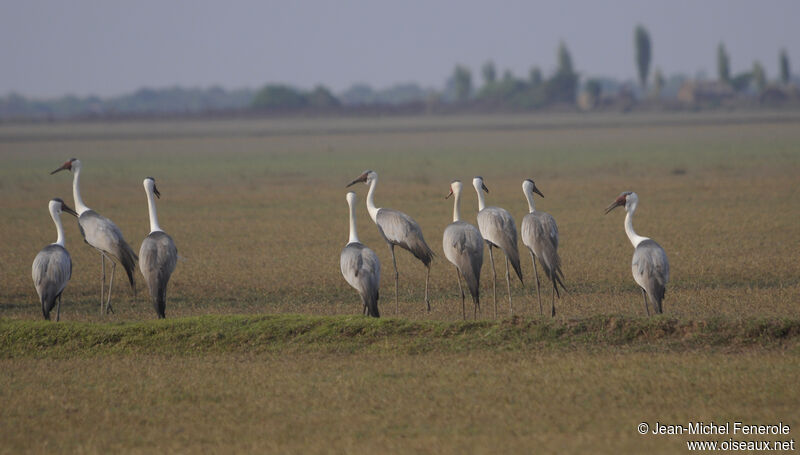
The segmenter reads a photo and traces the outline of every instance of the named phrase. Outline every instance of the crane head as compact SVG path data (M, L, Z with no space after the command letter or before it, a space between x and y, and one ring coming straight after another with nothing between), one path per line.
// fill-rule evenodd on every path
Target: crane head
M346 194L346 201L347 201L349 205L355 205L357 201L357 197L355 192L351 191Z
M160 199L160 193L157 188L155 184L155 179L152 177L146 177L144 181L144 185L146 189L147 188L149 183L151 184L153 192L156 197Z
M60 198L55 198L51 200L51 203L55 203L57 208L61 211L68 213L74 216L78 217L78 216L77 212L70 207Z
M545 197L544 196L541 192L536 186L534 181L531 179L526 179L525 181L524 179L522 186L523 186L523 190L527 193L529 192L538 194L539 195L543 198Z
M370 184L377 176L377 173L371 170L365 170L361 175L347 185L345 187L349 187L357 183L362 182L366 184Z
M614 202L607 207L604 214L607 214L614 209L619 206L625 206L630 195L635 193L628 191L627 192L623 192L616 198Z
M60 167L56 169L50 173L52 175L58 172L63 170L67 170L72 171L73 165L74 163L79 163L77 159L75 158L71 158L71 159L67 161Z
M459 192L461 191L462 185L461 181L456 179L451 182L450 186L450 190L449 194L444 198L446 199L450 198L449 197L454 195L456 191Z
M489 193L489 189L486 186L483 181L483 179L481 176L477 176L473 178L473 185L474 185L476 189L481 189L485 191L487 193Z

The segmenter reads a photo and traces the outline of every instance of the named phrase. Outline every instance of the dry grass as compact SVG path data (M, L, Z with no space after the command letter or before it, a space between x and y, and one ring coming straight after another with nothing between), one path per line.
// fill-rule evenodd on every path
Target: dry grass
M677 453L687 438L639 436L638 422L740 421L798 425L797 350L776 344L743 343L732 349L715 347L713 328L753 328L757 317L794 324L800 309L800 265L796 259L800 227L800 115L782 112L763 114L463 117L395 119L316 119L0 126L0 193L4 198L0 229L0 340L27 326L55 344L73 328L89 338L113 332L109 342L131 345L68 353L44 346L39 354L5 343L0 358L0 453L197 452L362 453L531 453ZM519 184L532 176L546 196L536 207L556 216L561 234L561 253L570 294L558 303L558 320L525 319L557 330L590 321L632 321L654 327L701 327L706 335L687 350L681 340L652 347L639 331L621 347L609 342L593 348L591 340L528 344L525 337L483 348L453 349L428 332L389 337L384 348L329 350L277 349L192 349L225 332L200 326L185 340L177 331L192 321L141 322L128 342L129 323L154 318L137 270L140 299L134 307L118 273L115 316L99 317L99 257L82 240L73 220L67 219L65 236L76 268L64 296L63 320L80 322L54 327L31 321L41 318L29 271L34 255L56 236L45 205L54 196L70 201L70 175L48 173L73 155L84 162L82 189L87 204L115 221L136 251L149 228L142 179L154 175L163 196L158 202L161 225L175 240L182 258L170 284L167 317L244 313L357 314L358 299L339 274L338 256L348 236L344 185L368 167L380 172L376 204L405 211L419 221L432 248L440 253L442 229L450 222L451 202L443 199L451 179L482 175L491 190L488 203L508 208L519 222L527 209ZM672 272L665 305L669 320L643 321L640 296L629 273L632 249L623 231L621 211L602 216L603 208L624 189L641 195L636 231L657 240L669 254ZM401 317L376 324L450 324L461 316L452 272L441 252L430 273L434 312L425 314L422 299L424 268L400 251ZM360 238L375 250L384 265L382 311L393 316L391 257L364 209L359 211ZM537 315L530 259L522 254L526 288L514 284L515 303L522 313ZM491 315L490 269L483 267L484 318ZM468 191L461 213L473 218L476 198ZM503 283L498 290L501 317L509 316ZM429 339L436 341L435 348L411 350ZM362 207L367 188L356 187ZM210 326L229 320L209 317ZM169 350L177 338L181 354Z
M46 209L47 200L58 195L71 202L69 174L47 174L70 156L84 161L82 189L86 203L116 222L136 251L149 226L141 178L154 175L164 196L158 203L161 225L174 237L182 258L171 284L167 312L171 316L223 313L291 312L317 314L351 314L358 311L357 298L339 275L338 255L348 236L344 185L367 167L381 175L376 204L406 211L420 223L431 246L440 253L443 228L450 222L451 202L443 199L451 179L483 175L490 190L487 203L508 208L519 222L527 210L519 182L532 176L545 194L536 207L555 215L560 227L562 260L571 294L558 305L564 317L612 313L641 314L641 299L630 275L631 248L622 230L622 211L603 216L601 211L621 190L637 190L641 200L635 226L640 233L658 240L670 256L672 273L665 306L669 314L684 318L772 316L797 316L800 299L800 267L795 257L800 232L797 177L800 166L800 118L787 115L757 117L748 123L735 115L729 119L686 115L646 118L584 118L510 117L331 121L314 120L187 123L4 127L0 129L1 181L6 210L0 222L4 240L0 265L0 317L36 318L40 315L29 273L33 256L56 236ZM424 268L403 251L399 253L402 317L452 319L459 315L452 270L441 253L432 270L433 315L425 314L421 300ZM75 265L73 278L65 293L65 320L98 320L100 257L83 243L74 221L67 218L67 244ZM364 209L359 211L360 237L377 252L384 266L382 301L385 314L393 314L390 254ZM128 290L117 280L118 313L109 320L138 320L155 316L144 298L132 309ZM523 251L523 271L528 287L513 286L518 308L531 312L532 269L527 251ZM483 271L484 303L491 307L489 264ZM474 217L475 196L467 191L463 210L468 218ZM356 187L363 208L366 187Z
M682 453L687 437L640 436L635 429L639 422L740 421L758 423L788 422L794 428L799 419L796 358L777 353L727 354L563 353L510 353L481 351L465 354L391 355L237 355L190 357L135 356L66 360L0 359L0 380L0 438L3 442L0 452L62 453L243 452L278 453L641 453Z

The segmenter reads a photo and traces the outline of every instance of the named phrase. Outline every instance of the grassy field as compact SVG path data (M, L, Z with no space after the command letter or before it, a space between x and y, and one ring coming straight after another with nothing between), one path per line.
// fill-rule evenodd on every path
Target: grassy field
M800 203L800 114L789 112L758 113L518 116L343 119L261 119L33 125L0 125L0 188L4 205L0 221L0 365L0 452L69 452L217 450L299 452L526 452L536 446L551 451L676 453L685 439L639 436L634 427L641 421L737 420L799 424L797 324L800 307ZM561 237L560 252L570 294L557 303L558 315L553 323L539 318L529 256L522 252L525 287L513 282L515 305L523 317L510 322L504 283L497 287L501 322L491 322L491 271L485 265L482 278L483 321L462 326L454 273L441 252L441 234L451 219L452 201L443 199L453 178L467 182L481 174L490 189L487 203L507 208L519 223L528 209L520 186L523 178L534 178L545 196L536 206L557 218ZM65 292L61 328L30 321L42 318L29 273L34 255L56 237L46 201L61 196L72 206L71 175L48 173L73 156L83 160L82 191L86 204L116 222L136 251L149 228L142 178L153 175L163 196L158 202L160 224L175 240L182 258L170 284L166 316L179 320L157 323L137 270L138 301L117 273L114 316L99 316L100 257L83 242L74 220L65 217L66 245L74 261L73 277ZM359 313L359 300L339 274L339 254L347 239L346 184L367 168L380 173L376 205L403 210L417 220L437 255L431 274L432 313L423 311L424 267L400 251L400 315L394 320L391 257L363 206L367 188L359 184L359 236L383 261L381 312L391 318L380 323L340 317ZM667 316L654 323L644 320L640 294L630 275L631 246L624 233L622 210L603 216L603 209L624 189L639 193L636 231L661 243L669 257L672 271L665 304ZM217 314L299 314L228 335L233 320ZM274 340L257 334L297 326L331 324L334 335L311 340L281 330ZM363 322L379 341L366 340L340 327ZM461 214L474 220L477 201L468 185ZM607 330L622 320L623 338L582 336ZM464 344L439 335L442 330L467 333ZM413 327L385 336L379 327ZM87 349L82 337L101 340Z
M0 321L0 350L6 354L0 361L0 423L1 452L150 452L154 449L192 454L197 451L299 453L529 453L533 451L568 453L680 453L689 437L640 436L635 427L641 422L741 421L761 424L783 422L794 425L800 417L796 379L800 340L800 321L751 322L716 320L708 324L685 323L671 318L592 317L566 324L539 318L472 322L412 321L394 318L375 320L359 316L210 316L117 324L67 322L57 325L39 321Z

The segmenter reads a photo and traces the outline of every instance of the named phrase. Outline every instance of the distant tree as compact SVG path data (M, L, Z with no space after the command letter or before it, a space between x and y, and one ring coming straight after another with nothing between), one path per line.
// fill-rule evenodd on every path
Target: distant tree
M456 65L452 78L454 83L457 101L462 102L466 101L470 98L472 91L472 79L470 70L462 65Z
M541 85L542 81L542 75L541 70L535 66L530 69L529 75L529 82L531 86L535 88Z
M494 63L491 61L487 61L482 68L482 72L484 80L485 86L490 86L495 83L496 79L496 71Z
M558 63L557 72L563 74L574 74L574 71L571 56L564 42L563 41L559 43L558 54Z
M579 78L573 67L571 56L565 44L561 42L558 49L558 65L557 70L553 77L548 80L545 89L548 102L555 103L563 103L574 104L576 100L577 83Z
M385 104L398 105L413 103L425 102L430 99L430 90L424 89L415 83L404 83L397 84L381 90L377 94L378 101Z
M363 83L356 83L340 94L341 101L347 105L359 105L372 104L376 102L376 93L370 85Z
M747 90L750 86L753 77L752 73L748 72L743 72L733 76L729 81L734 90L738 92L743 92Z
M602 86L600 81L596 79L591 79L586 82L586 91L593 101L596 102L600 98L602 91Z
M656 98L660 98L663 89L665 85L665 80L661 71L660 68L656 68L654 75L654 93Z
M651 43L648 31L642 25L638 25L635 29L634 37L635 45L635 55L640 83L643 89L646 87L651 59Z
M307 95L308 104L313 107L320 107L324 108L337 107L341 105L341 102L325 87L319 84L312 92Z
M308 105L308 98L295 89L285 85L271 84L266 86L256 93L251 106L258 109L294 109L304 107Z
M782 49L780 53L779 60L780 73L781 81L785 84L789 84L791 76L789 60L788 55L785 49Z
M758 91L760 92L764 90L766 86L766 74L764 69L760 62L755 61L753 65L752 74L752 79Z
M726 51L725 47L723 43L719 43L717 50L717 67L718 77L719 81L724 82L730 82L730 66L729 57Z

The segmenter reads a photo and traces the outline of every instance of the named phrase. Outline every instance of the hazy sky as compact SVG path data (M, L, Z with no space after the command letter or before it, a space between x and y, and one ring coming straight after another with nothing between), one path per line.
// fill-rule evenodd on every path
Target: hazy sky
M667 75L678 72L694 75L699 69L711 76L716 74L716 45L722 40L728 49L733 73L750 68L756 58L762 62L769 78L776 78L779 48L787 48L794 73L800 72L800 0L685 0L659 1L637 0L479 1L397 0L174 1L168 0L1 0L0 11L0 95L11 91L34 96L122 94L143 87L188 86L259 87L268 82L284 82L306 89L322 83L338 92L359 81L381 88L400 82L417 82L425 86L441 87L457 62L471 67L475 81L480 79L480 65L492 58L501 74L507 68L519 77L526 76L531 66L538 65L547 75L555 68L557 42L564 40L571 52L576 69L584 76L636 77L632 31L638 22L649 30L653 46L653 63Z

